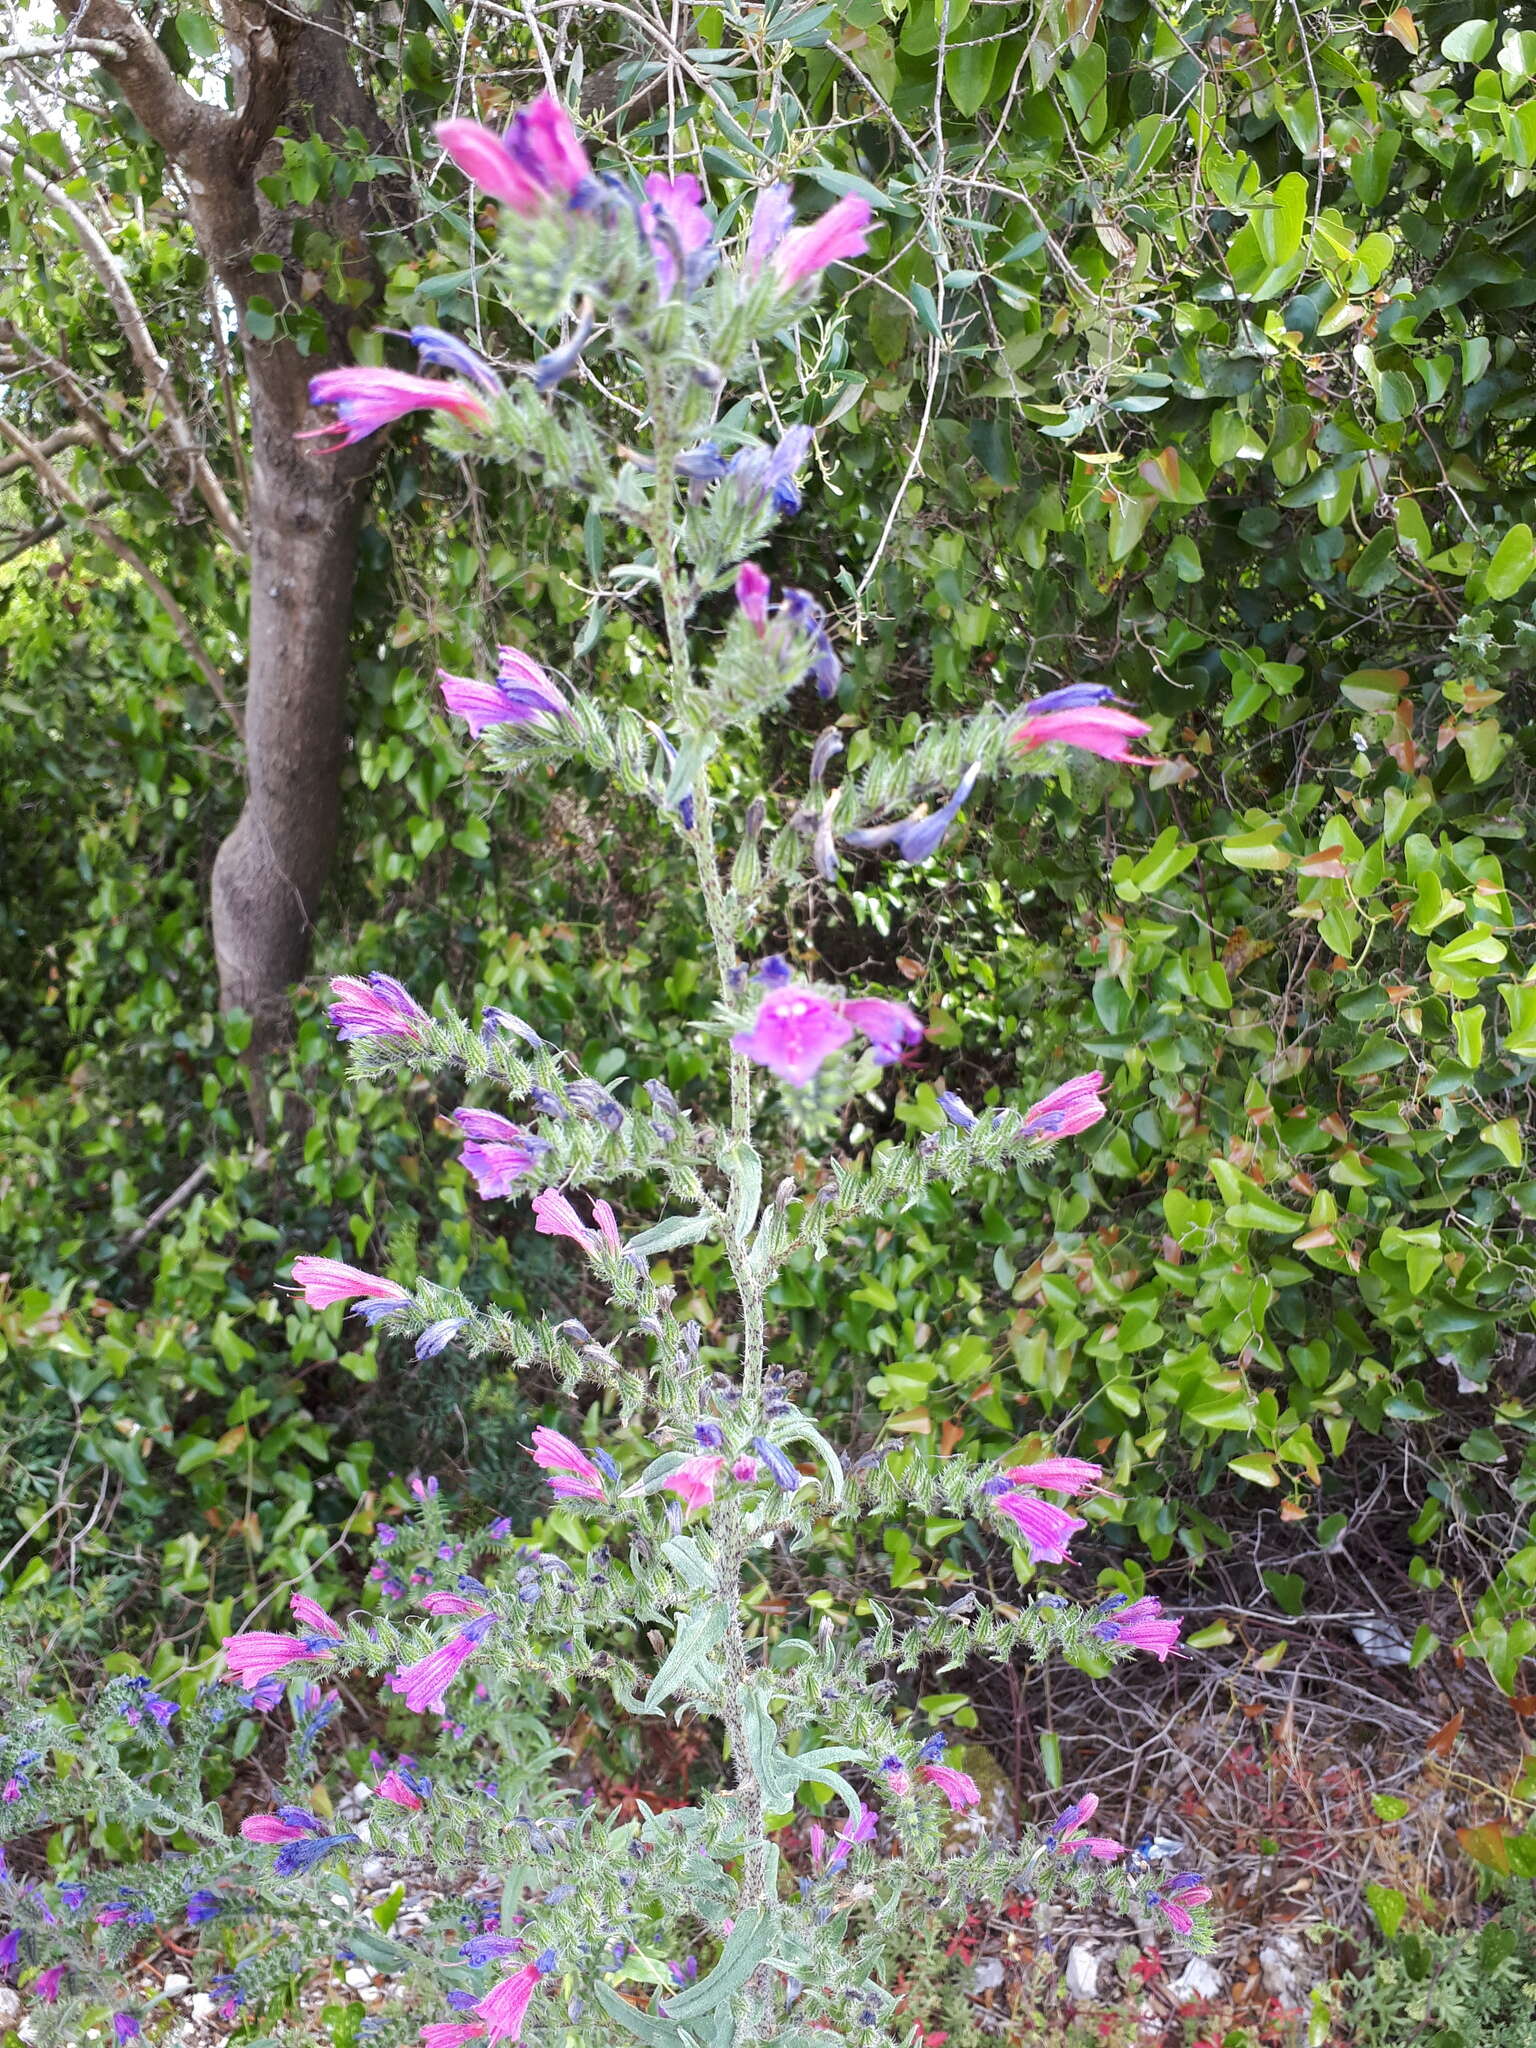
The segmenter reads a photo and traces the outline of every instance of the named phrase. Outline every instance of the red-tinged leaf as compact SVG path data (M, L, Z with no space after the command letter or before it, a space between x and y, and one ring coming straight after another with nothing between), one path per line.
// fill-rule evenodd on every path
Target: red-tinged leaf
M1465 1853L1476 1862L1503 1875L1513 1874L1508 1848L1506 1823L1495 1821L1476 1827L1460 1828L1456 1830L1458 1842Z
M1516 1713L1525 1716L1536 1714L1536 1694L1520 1694L1513 1697L1510 1703Z
M1426 1743L1426 1753L1449 1758L1464 1721L1465 1708L1459 1708Z

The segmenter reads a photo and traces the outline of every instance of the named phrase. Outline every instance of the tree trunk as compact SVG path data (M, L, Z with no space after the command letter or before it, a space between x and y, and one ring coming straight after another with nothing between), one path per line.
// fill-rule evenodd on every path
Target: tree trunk
M255 1051L281 1041L289 1019L288 991L308 965L314 918L336 846L344 743L351 597L366 478L356 463L303 453L292 437L308 418L304 364L297 379L280 374L290 365L270 361L252 379L253 423L249 637L245 710L247 793L239 821L219 849L213 872L211 914L222 1006L251 1012Z
M251 1012L255 1056L282 1040L289 1025L289 990L307 967L314 921L337 838L350 623L358 534L377 443L321 454L294 437L313 422L306 393L313 372L351 359L350 331L366 321L381 288L369 238L390 223L380 182L361 183L305 209L276 207L258 182L283 166L278 132L322 135L342 154L359 131L380 151L391 141L352 65L344 0L318 0L300 12L267 0L229 0L224 27L241 101L232 113L191 97L173 75L142 19L124 0L89 0L71 16L80 30L118 44L121 55L102 59L130 106L181 174L198 243L241 314L251 410L249 631L245 728L247 791L239 821L219 850L213 872L212 923L222 1006ZM345 303L321 303L327 344L304 357L290 339L257 340L245 319L254 295L296 303L306 295L293 232L301 220L330 238L358 292ZM282 269L257 272L252 257L277 256Z

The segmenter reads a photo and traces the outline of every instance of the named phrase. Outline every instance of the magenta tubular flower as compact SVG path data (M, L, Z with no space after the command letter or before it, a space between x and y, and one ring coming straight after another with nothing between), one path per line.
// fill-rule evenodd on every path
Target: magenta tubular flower
M569 1238L590 1254L601 1250L601 1239L581 1221L570 1201L556 1190L546 1189L535 1195L532 1204L537 1233Z
M688 172L673 178L654 172L645 181L646 200L640 210L640 222L655 261L658 295L663 301L671 299L681 276L686 291L698 281L709 260L703 254L712 247L715 222L701 205L702 191L698 179Z
M829 265L863 254L867 248L867 233L873 212L869 202L858 195L844 195L816 221L786 233L772 254L773 269L782 288L791 291L807 280L815 278Z
M440 1712L448 1689L469 1659L481 1645L494 1623L494 1617L486 1614L470 1622L466 1629L424 1657L388 1677L385 1684L402 1696L408 1709L414 1712Z
M46 2004L53 2004L57 2002L67 1965L58 1964L40 1972L33 1980L29 1990Z
M921 1765L919 1772L921 1778L936 1785L944 1794L952 1810L958 1811L979 1805L980 1793L975 1781L966 1773L944 1764Z
M1105 1862L1116 1860L1125 1853L1125 1845L1106 1837L1084 1836L1069 1846L1073 1856L1085 1856L1092 1860Z
M758 1469L756 1460L747 1456L740 1456L731 1465L731 1477L740 1484L751 1484L757 1479Z
M277 1814L259 1814L248 1816L241 1824L241 1834L245 1840L264 1845L283 1844L321 1833L321 1826L318 1820L308 1826L286 1821Z
M375 1797L382 1798L409 1810L422 1810L425 1802L421 1796L399 1771L392 1769L384 1775L375 1788Z
M323 440L327 451L356 443L411 412L425 409L444 410L464 425L479 430L489 425L490 413L484 398L470 387L455 380L434 379L381 367L351 366L321 372L310 380L309 397L312 406L333 406L339 417L330 424L301 433L294 438Z
M1106 1615L1094 1625L1093 1632L1100 1640L1119 1643L1142 1650L1164 1663L1178 1644L1182 1623L1177 1617L1166 1616L1156 1596L1149 1595Z
M605 1496L600 1468L576 1444L557 1430L540 1425L533 1433L532 1456L541 1469L557 1475L548 1482L557 1496L602 1501Z
M743 264L745 275L754 280L760 276L767 262L781 246L794 218L794 207L789 186L783 182L761 189L755 202Z
M1095 1488L1103 1476L1103 1468L1096 1463L1071 1457L1046 1457L1027 1464L1005 1468L1005 1476L1017 1484L1049 1492L1071 1495Z
M1139 765L1157 765L1156 757L1141 757L1130 752L1131 745L1151 730L1146 722L1125 711L1107 705L1087 706L1077 709L1029 711L1012 734L1012 742L1026 752L1050 744L1067 745L1109 760Z
M1100 1802L1097 1794L1087 1793L1063 1811L1047 1832L1046 1841L1048 1847L1055 1849L1081 1835L1087 1823L1097 1811Z
M567 205L592 178L591 167L568 113L552 95L544 94L516 115L503 136L472 120L451 120L436 125L436 139L459 169L486 193L523 216L533 216L554 205Z
M431 1018L396 978L375 971L363 979L351 976L334 977L330 985L334 999L328 1015L343 1042L371 1038L395 1038L414 1043L419 1043Z
M1147 1902L1163 1913L1174 1930L1182 1934L1191 1933L1193 1925L1191 1909L1209 1902L1213 1895L1211 1890L1199 1877L1192 1874L1185 1874L1173 1879L1162 1894L1153 1893Z
M614 1210L606 1200L593 1199L593 1215L603 1244L610 1252L619 1253L623 1248L623 1242Z
M686 1461L661 1482L661 1489L676 1492L690 1509L697 1509L712 1501L726 1462L723 1456L702 1454Z
M921 1043L926 1035L922 1022L907 1004L881 998L859 998L836 1005L840 1015L869 1039L874 1063L882 1067L904 1061L908 1049Z
M435 1616L442 1616L466 1614L479 1615L488 1611L483 1603L470 1598L463 1594L444 1590L433 1590L421 1595L420 1605L425 1612Z
M365 1304L357 1311L370 1323L412 1300L409 1291L397 1283L365 1272L340 1261L311 1255L302 1255L295 1259L291 1273L309 1307L322 1308L363 1296Z
M1100 1094L1104 1079L1102 1072L1095 1071L1066 1082L1033 1104L1024 1114L1024 1136L1035 1139L1057 1139L1078 1134L1102 1120L1106 1113Z
M488 2040L493 2043L499 2040L518 2041L531 1998L542 1977L548 1973L544 1956L502 1981L472 2009L485 2020ZM552 1958L547 1967L553 1968Z
M230 1678L242 1684L263 1679L293 1663L321 1660L327 1653L323 1649L295 1636L262 1631L249 1631L239 1635L223 1638L222 1643Z
M124 2011L117 2011L112 2014L112 2026L118 2048L126 2048L126 2044L142 2037L142 2028L138 2019L134 2014Z
M760 639L767 631L768 603L771 587L770 579L758 566L746 561L738 569L735 586L735 593L738 605Z
M1067 1545L1072 1535L1086 1526L1085 1522L1064 1509L1021 1492L1008 1492L994 1501L996 1509L1015 1523L1033 1561L1058 1563L1068 1561Z
M311 1633L335 1639L342 1637L346 1631L310 1596L302 1593L294 1593L290 1601L290 1608L297 1621Z
M838 1837L828 1863L829 1870L835 1868L845 1861L854 1846L875 1842L878 1831L878 1817L872 1808L861 1807L856 1815L847 1822Z
M548 1143L493 1112L462 1108L454 1113L454 1120L470 1141L460 1152L459 1161L471 1175L481 1198L500 1198L512 1193L513 1184L530 1170L549 1149Z
M768 995L760 1006L751 1029L733 1035L732 1046L791 1085L803 1088L812 1080L825 1059L848 1042L855 1029L834 1004L811 990L791 988Z
M898 1798L905 1798L911 1796L912 1786L910 1775L897 1756L889 1756L883 1760L880 1767L891 1795Z
M437 671L447 710L467 720L474 739L488 726L505 723L548 727L554 720L572 719L571 705L554 682L541 667L516 648L501 646L498 650L498 676L492 684Z
M462 2044L484 2036L487 2031L482 2021L440 2021L423 2025L418 2032L427 2048L462 2048Z

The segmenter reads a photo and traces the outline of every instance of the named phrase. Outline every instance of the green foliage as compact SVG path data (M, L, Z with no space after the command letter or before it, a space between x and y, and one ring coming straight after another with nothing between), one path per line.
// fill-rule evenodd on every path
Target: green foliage
M1422 2044L1422 2048L1529 2048L1536 2036L1536 1924L1524 1904L1505 1905L1478 1930L1439 1933L1411 1932L1399 1937L1344 1981L1351 2038L1358 2048L1398 2048L1398 2044Z

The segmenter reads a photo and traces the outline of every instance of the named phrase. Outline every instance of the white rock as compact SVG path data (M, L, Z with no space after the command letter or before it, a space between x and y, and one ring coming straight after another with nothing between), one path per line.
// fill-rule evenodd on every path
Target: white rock
M1206 1958L1196 1956L1189 1959L1180 1975L1170 1987L1173 1996L1181 2000L1197 1999L1213 2000L1220 1996L1224 1987L1221 1975Z
M372 1973L367 1967L354 1964L345 1971L345 1982L348 1986L359 1990L371 1986L373 1980Z
M1260 1947L1259 1958L1262 1981L1270 1996L1285 2006L1299 2006L1305 2002L1306 1972L1304 1958L1304 1944L1297 1935L1281 1932Z
M167 1974L163 1987L166 1996L172 1998L180 1997L191 1988L191 1980L183 1974L173 1972Z
M991 1956L980 1959L972 1968L972 1992L976 1994L1000 1988L1004 1981L1004 1967L1001 1958Z
M204 2023L212 2019L216 2010L215 2000L206 1992L195 1992L190 2002L191 2017L195 2022Z
M0 1987L0 2029L8 2029L14 2027L21 2015L22 2003L20 1996L16 1991L6 1987Z
M1085 1943L1073 1944L1068 1954L1065 1973L1065 1984L1068 1995L1081 2001L1091 2001L1097 1998L1101 1957Z
M1413 1647L1397 1622L1389 1617L1369 1617L1351 1626L1351 1634L1369 1659L1379 1666L1386 1667L1411 1663Z

